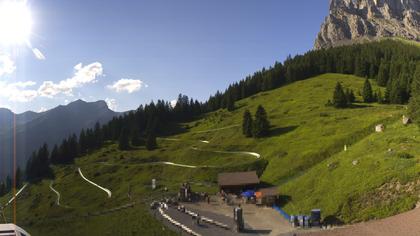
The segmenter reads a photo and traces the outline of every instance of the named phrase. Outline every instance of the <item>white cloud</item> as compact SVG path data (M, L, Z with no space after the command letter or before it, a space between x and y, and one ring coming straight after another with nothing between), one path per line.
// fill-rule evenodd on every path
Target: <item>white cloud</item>
M116 111L117 107L118 107L116 99L110 98L106 98L105 101L107 104L108 108L114 111Z
M93 83L97 83L97 78L103 75L103 69L102 64L98 62L95 62L85 66L83 66L81 62L74 67L75 71L74 76L65 80L60 81L59 83L55 83L51 81L44 81L38 90L40 96L52 98L54 96L61 93L69 96L73 96L73 89L80 87L86 84Z
M0 53L0 77L7 74L12 74L15 70L16 69L14 61L11 59L9 55Z
M42 52L37 48L34 48L32 49L33 53L38 60L45 60L46 58Z
M38 113L41 113L47 111L48 109L44 107L41 107L38 111Z
M173 99L170 103L171 107L174 108L176 106L177 102L176 98L174 101Z
M108 88L115 91L119 93L121 92L125 92L132 93L140 90L143 86L147 88L148 86L144 84L144 82L140 80L127 79L123 78L115 82L111 85L108 85L107 88Z
M22 82L8 83L0 82L0 96L7 98L9 101L18 102L27 102L31 101L35 98L36 98L38 94L36 90L26 88L36 85L36 83L32 81L25 81L27 82Z
M97 62L84 66L80 63L74 67L75 71L74 76L65 80L55 83L52 81L45 81L40 85L38 89L30 89L29 87L35 86L36 82L31 81L8 83L0 81L0 96L14 102L28 102L40 96L51 98L58 94L64 94L68 96L73 96L73 89L77 88L89 83L95 83L98 77L103 75L103 69L101 63ZM0 73L12 73L10 67L13 63L8 62L1 65L1 61L4 55L0 55ZM5 66L10 68L7 70L2 70Z

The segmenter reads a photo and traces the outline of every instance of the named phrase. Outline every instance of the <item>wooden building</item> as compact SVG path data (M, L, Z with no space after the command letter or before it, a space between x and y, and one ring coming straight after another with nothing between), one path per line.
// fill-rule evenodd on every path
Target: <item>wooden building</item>
M250 171L246 172L240 172L226 173L222 173L218 174L218 183L220 190L222 190L227 193L233 193L238 194L242 192L242 191L251 190L255 190L259 184L261 182L260 181L257 175L256 171Z
M264 188L260 189L256 192L257 204L260 205L273 206L276 202L277 201L279 196L278 189L277 187L272 187L268 188Z

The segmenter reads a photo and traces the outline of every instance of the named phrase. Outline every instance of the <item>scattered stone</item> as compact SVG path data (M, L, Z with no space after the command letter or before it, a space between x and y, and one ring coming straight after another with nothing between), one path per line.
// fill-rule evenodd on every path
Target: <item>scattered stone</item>
M375 127L375 131L378 133L384 132L385 126L383 124L379 124Z
M355 166L358 165L359 161L357 160L355 160L351 163Z
M403 115L402 119L403 125L408 125L412 123L412 122L411 118L407 117L404 115Z

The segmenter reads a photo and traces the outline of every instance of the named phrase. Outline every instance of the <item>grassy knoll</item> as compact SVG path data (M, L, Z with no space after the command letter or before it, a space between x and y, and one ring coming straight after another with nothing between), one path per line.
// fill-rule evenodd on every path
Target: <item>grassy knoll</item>
M180 183L187 181L192 182L195 191L217 192L216 179L217 173L227 171L258 170L263 181L279 186L280 194L290 196L285 208L291 213L296 213L320 206L324 212L346 221L386 216L409 208L415 200L411 192L391 201L397 204L380 211L382 205L374 202L366 208L362 203L384 183L397 179L403 182L410 182L418 171L417 157L406 159L398 157L409 137L415 136L418 131L414 126L402 127L397 121L406 110L403 106L357 103L350 109L336 109L325 105L332 95L336 83L341 82L343 86L354 90L358 101L362 101L358 91L363 88L364 79L349 75L327 74L307 80L298 82L272 91L261 93L235 103L236 109L232 112L222 110L208 114L195 121L183 125L186 131L177 135L157 139L159 147L156 151L148 151L143 148L127 151L119 151L116 144L109 144L101 150L78 159L74 165L55 167L54 187L62 194L60 203L71 208L55 206L56 195L48 188L50 181L46 180L30 187L18 200L18 223L36 235L139 235L173 235L147 212L147 202L162 195L175 193ZM240 126L245 108L254 113L258 105L263 105L267 110L272 127L270 136L259 140L243 137ZM76 171L80 166L86 177L111 190L114 195L109 200L104 192L83 181ZM179 164L199 166L214 166L205 168L190 168L153 164L162 160ZM213 151L245 151L261 153L261 160L250 155L223 153ZM372 134L374 125L385 122L388 126L384 134ZM131 202L137 203L134 207L109 213L103 212ZM150 191L151 178L156 178L160 187L157 191ZM413 142L406 151L416 156ZM349 152L343 152L344 144L350 147ZM358 166L351 165L355 158L359 161ZM394 154L386 153L389 148L394 150ZM6 196L0 199L2 203L8 200ZM163 186L168 188L169 192L163 192ZM124 228L119 230L116 226L122 224ZM9 208L5 214L11 218ZM409 138L410 143L418 138ZM374 90L380 89L373 83Z

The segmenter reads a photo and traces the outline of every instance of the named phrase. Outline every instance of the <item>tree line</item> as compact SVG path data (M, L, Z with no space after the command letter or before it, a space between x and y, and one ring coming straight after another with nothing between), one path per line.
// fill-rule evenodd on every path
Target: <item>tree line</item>
M299 80L303 80L314 76L326 73L336 73L351 74L376 80L379 86L386 86L386 92L383 101L390 103L406 103L410 97L412 81L416 63L420 58L420 48L390 40L385 41L313 51L293 57L289 57L282 63L277 62L268 69L264 68L240 81L232 84L223 92L218 91L205 102L201 102L191 99L184 95L179 95L176 105L172 107L169 102L161 100L140 107L136 110L114 118L106 124L101 126L97 124L93 129L82 130L78 137L75 133L63 141L60 146L55 146L50 154L49 158L45 160L45 153L32 155L27 164L27 179L38 179L40 172L30 169L38 169L40 159L49 164L61 164L72 163L74 159L102 146L105 140L117 141L120 149L125 150L135 146L140 146L144 145L147 149L152 150L157 147L156 136L167 134L166 130L173 128L176 123L190 121L205 113L220 109L235 110L235 102L263 91L268 91ZM265 127L260 135L252 131L252 137L265 136ZM260 124L263 128L267 124ZM251 135L247 130L246 135Z

